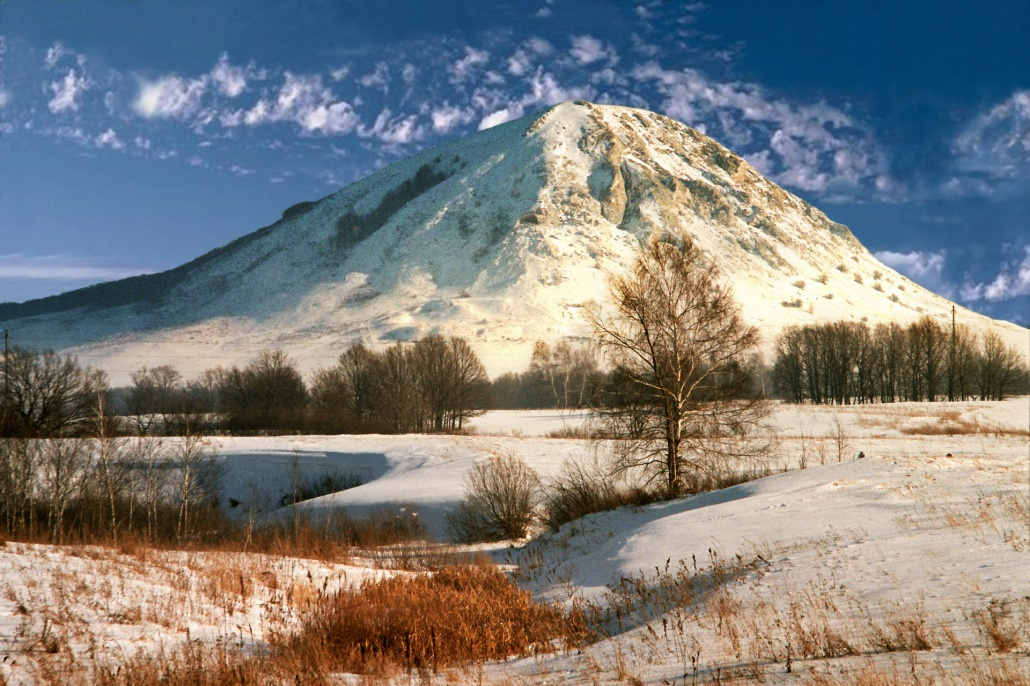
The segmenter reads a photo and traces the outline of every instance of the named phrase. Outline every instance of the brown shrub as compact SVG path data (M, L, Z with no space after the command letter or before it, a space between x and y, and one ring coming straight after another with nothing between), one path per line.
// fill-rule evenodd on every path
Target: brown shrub
M303 628L288 641L288 649L299 656L310 650L331 657L331 668L373 674L393 666L422 670L553 650L556 639L568 645L581 640L583 621L576 616L568 617L558 609L536 603L496 568L482 565L449 567L432 575L402 576L364 583L358 591L342 591L315 602L302 620Z

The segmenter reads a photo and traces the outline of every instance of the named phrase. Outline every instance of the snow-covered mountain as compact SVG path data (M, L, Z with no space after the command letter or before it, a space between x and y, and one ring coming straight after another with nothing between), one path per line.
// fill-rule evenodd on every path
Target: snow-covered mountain
M764 178L741 158L691 128L651 112L574 101L420 153L385 168L317 202L294 205L276 222L169 272L118 281L28 303L0 305L0 317L22 339L76 352L88 363L107 369L117 384L141 364L173 363L188 375L212 366L246 362L264 348L283 347L306 369L331 364L347 345L360 339L375 346L437 333L467 337L493 374L526 366L534 340L589 337L583 306L604 298L606 273L627 268L643 240L656 230L684 231L717 261L751 322L760 326L768 346L783 325L843 318L906 322L928 313L949 322L952 304L878 262L844 226ZM1027 330L958 308L958 320L979 329L994 328L1011 344L1023 345Z

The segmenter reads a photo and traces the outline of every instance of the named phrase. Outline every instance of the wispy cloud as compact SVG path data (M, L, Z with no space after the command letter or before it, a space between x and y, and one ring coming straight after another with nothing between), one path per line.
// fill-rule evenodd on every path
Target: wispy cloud
M208 79L206 75L196 79L186 79L176 75L167 75L152 81L141 80L138 94L133 105L135 112L146 119L157 118L187 119L199 110L202 98L208 87Z
M224 51L207 71L193 74L118 74L112 86L106 76L94 76L104 87L88 93L83 58L60 43L52 45L45 62L51 66L48 81L72 69L71 85L54 82L54 107L69 111L81 106L86 114L73 121L89 144L153 157L176 146L167 127L180 123L202 139L221 138L226 152L236 145L260 145L259 137L244 135L243 130L281 124L293 124L297 138L281 137L297 154L311 155L313 137L353 137L349 144L370 152L368 138L386 143L377 165L411 151L415 146L493 126L565 100L579 99L649 108L691 125L740 153L776 182L823 197L900 197L906 191L890 174L886 156L871 129L840 106L819 102L799 102L746 82L721 80L697 70L672 67L682 61L667 53L647 54L631 47L620 56L609 35L598 32L570 35L563 50L539 35L494 34L468 43L441 36L390 47L371 57L360 54L316 72L286 71L274 66L234 63ZM96 139L110 127L126 142L141 136L154 141L152 147L118 146L111 137ZM663 22L664 5L645 5L640 25ZM51 131L70 124L58 122L42 130ZM267 169L269 176L281 174L282 169ZM332 145L345 148L349 142L337 140ZM149 120L145 128L133 119Z
M258 68L252 63L242 67L230 64L228 53L222 53L218 61L209 73L210 79L220 94L230 98L236 98L246 91L248 84L251 80L262 80L267 78L267 71Z
M458 126L464 125L469 123L475 119L476 113L474 109L467 107L464 108L445 103L437 107L430 108L430 114L433 130L439 133L445 133Z
M74 69L68 69L63 78L59 80L50 82L48 88L54 95L48 103L48 107L51 112L56 114L68 111L75 111L79 109L80 99L84 93L92 87L93 83L89 78Z
M461 58L456 60L449 66L448 71L451 77L451 82L455 84L463 83L473 77L476 70L484 65L489 61L490 53L485 50L480 49L470 46L465 46L465 53Z
M580 65L588 65L603 60L611 64L618 62L618 55L615 48L599 39L589 35L571 36L572 46L568 54Z
M97 135L94 139L95 146L99 148L109 148L115 150L121 150L126 147L124 142L120 140L116 132L109 127L107 130Z
M386 94L388 93L391 80L389 65L384 62L377 62L372 70L362 76L357 80L360 85L366 88L378 90Z
M961 297L968 302L984 301L997 302L1030 295L1030 246L1023 248L1023 255L1020 261L1003 264L997 275L992 280L985 282L974 282L965 284L961 290Z
M81 67L85 65L86 60L86 56L70 48L63 43L59 41L52 44L47 50L44 57L44 66L47 70L51 70L61 63L74 63Z
M941 276L945 263L946 254L944 250L932 251L920 251L898 252L886 250L874 252L874 257L887 266L915 280L922 279L929 277L937 278Z
M1030 178L1030 90L1018 91L973 119L953 141L955 174L945 185L945 190L957 193L977 193L990 192L994 184L983 184L984 179L995 182Z
M927 288L945 297L951 298L955 296L956 287L944 275L947 255L946 251L942 249L934 251L924 251L914 250L906 252L897 252L888 250L875 252L874 256L882 263Z
M152 272L152 270L130 267L120 267L98 264L86 258L63 254L29 256L22 254L0 254L0 279L47 280L106 280L123 278Z
M756 167L779 183L807 191L826 194L861 191L882 195L885 189L897 189L897 184L890 179L886 155L870 129L840 109L824 103L797 103L769 93L756 84L741 82L718 82L693 69L667 69L654 59L632 69L634 79L654 83L663 98L660 108L666 114L706 133L744 154Z
M422 139L425 134L425 129L418 124L418 117L414 115L403 115L395 116L387 107L378 114L372 126L368 128L360 127L359 134L365 137L374 137L386 143L394 145L404 145Z
M248 125L255 126L270 122L294 122L306 133L345 134L354 131L361 121L350 103L338 99L324 84L320 75L298 75L287 72L274 100L263 97L248 110L224 113L221 121L228 126Z

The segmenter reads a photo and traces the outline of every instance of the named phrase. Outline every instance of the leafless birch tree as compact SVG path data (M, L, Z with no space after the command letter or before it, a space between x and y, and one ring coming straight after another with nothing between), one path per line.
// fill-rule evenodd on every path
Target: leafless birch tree
M751 439L767 409L765 401L751 396L745 361L759 341L758 330L745 324L729 289L720 282L718 270L687 237L653 239L645 246L629 274L610 279L611 312L595 305L590 315L597 336L625 392L607 395L601 413L621 441L620 464L623 469L642 469L650 481L663 480L666 494L673 498L685 491L691 479L717 472L735 458L753 458L765 451L764 442Z

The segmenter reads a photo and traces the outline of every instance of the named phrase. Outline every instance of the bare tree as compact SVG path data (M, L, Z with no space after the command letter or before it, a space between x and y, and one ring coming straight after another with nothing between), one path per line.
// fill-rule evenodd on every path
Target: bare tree
M230 427L242 431L269 431L281 433L300 429L305 415L307 400L307 391L301 375L294 364L281 349L263 352L243 370L234 367L223 375L220 390L220 401L224 404Z
M1001 337L996 332L990 331L984 334L980 351L977 356L975 374L981 400L1002 400L1008 394L1022 390L1025 392L1028 374L1027 365L1018 351L1005 345Z
M465 478L465 499L454 512L449 514L448 523L452 532L459 540L466 541L515 539L524 537L536 516L536 510L541 498L541 484L539 476L523 459L512 454L491 457L486 461L477 463Z
M37 497L39 464L40 460L39 441L20 438L0 438L0 505L3 511L3 518L0 522L6 531L13 532L19 531L28 533L31 537L35 532L36 518L35 504Z
M149 432L155 421L160 420L167 424L169 416L179 411L183 403L186 392L181 374L173 367L168 364L152 368L143 367L131 373L132 384L127 395L127 406L140 434L145 434Z
M485 410L489 394L489 382L484 365L464 338L452 337L449 341L449 350L452 361L452 376L451 383L453 390L451 396L452 402L449 410L450 428L461 430L465 420L483 413Z
M456 391L454 387L455 365L446 339L438 335L431 335L417 341L409 350L410 373L412 382L425 410L425 425L415 428L425 431L443 431L449 411L454 406L454 396Z
M528 372L539 379L561 413L574 408L582 408L587 405L594 386L599 376L598 364L593 352L585 346L574 346L563 340L552 347L545 342L539 340L534 347Z
M89 370L80 366L73 356L62 356L51 350L39 353L15 347L10 350L4 365L0 367L0 382L6 390L8 426L3 429L10 434L33 437L56 436L72 431L91 416L91 403L95 395L95 386L104 380Z
M113 540L117 540L119 527L118 506L126 494L131 494L131 467L126 442L116 437L113 419L107 412L107 389L98 389L94 406L93 427L92 427L97 479L102 486L107 503L109 518L110 534Z
M85 478L90 466L91 454L87 444L80 440L70 439L49 438L38 441L40 453L40 473L43 495L45 499L48 526L52 541L58 544L62 542L65 530L65 515L69 506L77 497L85 485Z
M908 327L908 335L912 394L911 400L919 401L925 399L929 401L935 401L945 378L948 347L948 337L942 326L929 315L925 315Z
M179 510L176 526L176 539L181 541L193 536L198 512L212 500L219 474L215 455L209 440L188 429L172 449L172 463L177 471L176 486Z
M623 469L642 468L650 479L664 479L664 491L673 498L683 492L686 478L718 471L734 458L752 458L765 451L766 445L749 439L767 412L767 402L748 393L752 385L745 370L746 359L760 340L756 328L745 324L728 288L720 282L717 266L705 260L701 252L687 237L672 239L651 238L628 275L612 277L609 287L614 311L609 315L597 305L589 311L594 329L613 366L631 390L633 399L624 413L617 402L608 403L606 415L611 429L622 439L621 465Z

